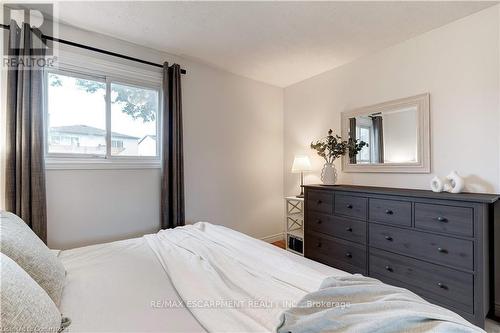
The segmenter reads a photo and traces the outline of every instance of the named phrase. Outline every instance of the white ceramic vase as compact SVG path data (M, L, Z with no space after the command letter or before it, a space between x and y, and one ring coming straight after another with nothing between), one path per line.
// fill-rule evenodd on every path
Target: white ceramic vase
M445 178L447 179L449 183L446 189L445 190L451 193L460 193L464 190L465 186L465 180L461 177L458 175L457 171L453 171Z
M432 179L430 184L432 191L437 192L441 192L445 191L451 193L460 193L464 190L465 186L465 179L458 175L457 171L452 171L446 178L442 179L440 177L436 176Z
M442 192L444 189L444 183L442 179L437 176L436 176L431 180L431 184L430 184L432 192Z
M332 163L325 163L322 170L321 175L321 179L324 185L333 185L336 183L337 179L337 171L334 164Z

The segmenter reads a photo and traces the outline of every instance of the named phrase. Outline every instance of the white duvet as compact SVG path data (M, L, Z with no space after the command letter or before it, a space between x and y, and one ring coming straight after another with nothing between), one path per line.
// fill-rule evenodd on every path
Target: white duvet
M204 328L211 332L274 332L280 322L280 316L283 311L293 306L306 294L318 289L326 275L299 264L288 256L277 255L275 247L221 226L200 222L193 225L160 231L158 234L145 236L148 243L156 254L178 292L186 305ZM339 275L349 275L339 271Z
M208 274L204 272L208 264L190 267L191 262L199 263L201 255L192 252L200 250L200 240L181 239L191 237L187 229L200 229L201 225L178 228L178 232L164 231L148 237L149 241L144 237L60 251L59 256L67 272L66 280L60 310L73 320L69 331L86 333L93 332L155 332L198 333L207 331L200 324L193 312L203 318L203 312L181 306L182 300L177 291L183 288L189 290L182 295L196 299L207 298L202 294L207 291L206 287L214 273ZM246 254L252 262L259 262L258 270L265 272L264 262L271 266L270 271L278 271L287 279L293 276L288 272L295 272L299 277L301 287L289 287L294 294L317 289L320 281L328 276L349 276L350 274L321 264L283 250L259 240L241 234L222 227L210 226L204 230L211 240L203 243L207 246L214 246L211 256L221 253ZM229 327L225 319L233 318L232 324L238 325L236 331L246 331L250 320L246 320L240 324L238 314L217 310L209 311L211 321L203 325L215 332L218 326ZM172 257L170 263L176 263L180 266L171 270L178 275L169 276L166 271L167 266L162 258ZM219 284L216 290L208 290L213 293L220 291L222 295L227 295L226 288L239 289L231 284ZM255 279L246 290L250 292L255 289L267 299L266 291L262 288L254 288ZM242 265L250 270L250 275L254 265ZM268 316L264 311L257 311L257 315ZM282 289L283 296L289 300L290 296ZM175 288L171 281L171 277L177 282ZM184 249L194 244L192 251ZM259 331L267 332L267 328Z
M289 257L277 255L275 247L221 226L200 222L193 225L161 231L157 234L144 237L166 271L185 305L208 332L277 332L298 332L302 333L327 332L483 332L453 312L432 304L405 289L393 287L374 279L340 272L325 279L325 275L315 269L299 265ZM335 303L340 301L347 303L346 307L328 306L320 308L303 306L309 304Z
M379 304L387 297L379 297L361 304L358 295L367 300L367 289L379 294L378 288L356 286L346 290L353 283L358 283L355 276L290 253L271 245L226 228L205 223L166 230L140 238L62 251L59 256L67 271L66 283L60 308L63 314L72 319L71 332L180 332L184 333L213 332L275 332L278 326L282 332L306 332L331 331L332 325L341 331L358 332L362 324L370 332L381 323L393 322L389 317L395 315L394 304ZM339 312L335 307L318 311L294 306L309 300L337 300L340 296L355 305ZM406 313L397 308L399 325L390 327L409 328L408 324L415 323L415 316L423 313L411 305ZM437 327L452 327L430 322L424 318L426 325L416 325L417 332L430 331ZM448 313L447 321L461 322L458 315ZM413 317L402 320L402 314ZM443 313L434 309L441 319ZM324 284L335 280L335 285Z

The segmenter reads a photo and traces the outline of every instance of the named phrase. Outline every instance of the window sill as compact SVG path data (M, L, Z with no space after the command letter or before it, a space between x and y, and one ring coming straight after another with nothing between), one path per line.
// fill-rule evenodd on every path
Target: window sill
M143 160L139 161L127 160L111 160L113 161L102 159L103 160L73 159L51 158L45 158L45 169L48 170L115 170L138 169L161 169L161 162L158 160Z

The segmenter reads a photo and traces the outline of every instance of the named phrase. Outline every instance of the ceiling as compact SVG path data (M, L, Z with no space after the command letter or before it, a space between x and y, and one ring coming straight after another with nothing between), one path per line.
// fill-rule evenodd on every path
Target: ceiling
M159 50L200 61L246 77L278 86L284 87L350 62L355 59L382 49L491 6L497 2L268 2L97 2L77 2L59 2L59 20L65 23Z

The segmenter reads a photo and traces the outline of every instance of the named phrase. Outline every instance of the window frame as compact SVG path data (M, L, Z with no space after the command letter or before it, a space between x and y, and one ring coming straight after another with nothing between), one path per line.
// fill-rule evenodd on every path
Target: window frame
M150 78L142 72L135 76L134 69L127 66L113 64L116 68L106 62L100 66L95 65L96 69L92 70L87 67L78 66L62 63L56 68L46 68L43 73L44 84L43 89L44 104L43 117L44 141L44 155L46 169L124 169L161 168L161 148L163 108L162 84L158 76ZM106 91L105 114L106 138L105 136L106 151L105 155L91 154L61 153L49 153L49 138L48 133L49 129L48 118L48 78L50 73L91 80L104 83ZM158 107L156 119L156 134L157 138L156 149L156 156L119 156L111 154L111 84L118 84L132 87L150 89L158 92ZM90 61L95 64L96 59L88 58L83 58L84 61ZM128 74L130 69L130 75L124 75L124 71Z

